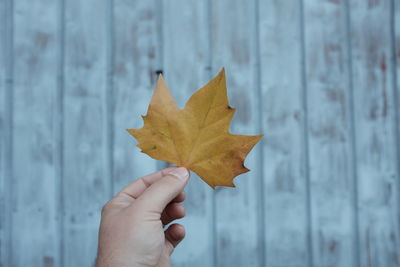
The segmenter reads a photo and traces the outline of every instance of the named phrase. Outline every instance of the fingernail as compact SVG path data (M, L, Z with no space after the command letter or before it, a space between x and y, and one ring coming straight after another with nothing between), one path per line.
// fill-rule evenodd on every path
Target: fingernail
M181 180L185 180L189 175L189 174L186 168L181 167L177 168L170 172L168 173L175 176Z

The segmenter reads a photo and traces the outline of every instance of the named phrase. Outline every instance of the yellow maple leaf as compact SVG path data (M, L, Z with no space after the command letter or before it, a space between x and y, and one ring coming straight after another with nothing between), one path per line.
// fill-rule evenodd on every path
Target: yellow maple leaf
M146 115L142 117L145 125L140 129L128 129L128 132L136 138L138 142L137 146L145 153L154 159L163 160L184 167L194 172L213 188L217 186L229 186L234 187L233 179L238 175L250 171L244 165L244 159L256 143L260 140L263 135L250 136L246 135L237 135L229 133L229 126L234 114L235 110L229 106L228 102L225 73L224 69L207 84L192 95L182 110L178 108L160 74L153 96Z

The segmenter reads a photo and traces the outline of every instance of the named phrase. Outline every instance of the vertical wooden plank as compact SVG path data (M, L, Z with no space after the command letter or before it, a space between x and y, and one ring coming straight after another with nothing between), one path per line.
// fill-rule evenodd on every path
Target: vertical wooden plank
M116 193L135 178L143 176L156 170L156 161L144 154L139 152L135 142L125 129L130 128L139 128L143 125L140 115L145 113L152 94L156 75L156 58L159 57L157 49L157 20L155 12L156 4L154 0L150 1L146 0L134 1L124 0L114 2L113 16L114 20L113 27L113 85L112 89L113 147L113 186Z
M163 69L166 81L178 105L182 107L191 95L208 81L210 77L208 65L209 61L208 8L207 1L180 0L178 1L163 1L162 27L163 31ZM186 190L187 198L185 203L186 211L186 216L182 221L187 233L185 238L173 255L173 266L213 266L213 238L212 217L213 203L212 198L213 190L193 173Z
M394 70L394 78L395 83L394 85L397 90L397 97L399 97L400 97L400 4L398 1L392 0L393 6L392 5L393 11L393 16L391 21L392 25L393 50ZM400 99L398 98L397 100L397 104L399 104L400 103ZM399 115L399 109L396 109L398 113L396 114ZM400 125L400 121L398 121L398 125L399 127ZM398 120L400 119L398 116L397 118Z
M10 265L9 258L10 247L9 246L10 220L9 220L11 213L9 197L11 193L10 190L10 180L9 176L10 172L10 154L11 148L10 144L11 120L10 121L11 109L10 101L11 92L8 81L9 71L9 56L8 45L11 36L10 31L11 27L10 22L12 17L10 15L8 1L0 1L0 36L3 36L0 39L0 267L5 267Z
M400 193L400 108L398 108L400 105L400 4L398 1L392 0L392 7L393 11L392 15L393 15L391 22L392 22L392 42L393 56L392 54L394 64L393 69L394 91L395 89L394 99L394 103L396 119L397 130L396 134L397 142L397 167L398 171L397 184L397 189ZM399 211L397 222L399 230L400 228L400 213ZM397 194L397 203L400 208L400 194Z
M13 183L12 202L13 209L12 218L12 257L11 266L54 266L59 264L59 235L57 218L58 212L56 195L58 188L57 176L58 172L56 166L58 151L56 151L56 132L54 120L54 114L57 98L58 8L57 1L44 0L27 2L15 0L13 13L14 19L14 45L13 49L15 62L13 72L14 85L13 90L13 126L12 179Z
M108 1L85 1L74 0L65 2L65 33L64 108L63 178L64 216L64 262L64 266L90 266L94 264L97 247L97 237L101 207L109 198L111 193L109 171L107 129L108 125L107 118L107 65L108 23L110 11Z
M211 54L212 62L212 75L216 74L222 67L226 67L228 91L231 105L237 109L231 129L232 133L249 134L259 134L259 124L258 89L256 64L258 55L256 53L256 30L255 1L235 0L219 0L211 2L212 48ZM258 163L260 144L250 154L245 163L251 171L235 179L236 188L219 188L216 192L216 210L215 214L216 222L216 266L260 266L262 261L262 252L258 249L262 235L258 236L259 230L259 195L261 167Z
M307 102L310 179L311 209L312 218L313 266L357 266L356 231L354 204L354 189L352 141L349 106L349 77L347 64L346 27L346 9L343 1L320 1L304 0L305 51L305 62L307 86Z
M399 224L398 181L399 177L396 159L395 112L399 107L394 106L393 64L391 64L392 49L391 12L391 6L390 1L360 1L350 0L350 24L354 93L354 112L355 130L357 138L356 143L358 182L358 202L360 229L360 260L361 266L368 266L391 267L400 266L400 245Z
M272 267L309 266L308 243L309 221L307 207L307 179L304 125L302 78L301 31L300 25L301 15L300 1L290 1L260 1L259 13L261 85L262 93L263 131L266 135L264 145L264 159L263 163L264 175L265 213L265 242L266 266Z

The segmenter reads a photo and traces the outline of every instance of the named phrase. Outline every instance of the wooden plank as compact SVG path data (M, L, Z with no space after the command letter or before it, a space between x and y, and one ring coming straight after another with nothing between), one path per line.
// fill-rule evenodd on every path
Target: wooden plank
M208 66L209 62L208 29L207 1L183 0L177 1L164 1L162 6L163 32L162 38L163 42L163 68L166 81L178 105L183 108L184 104L193 93L207 82L210 78ZM186 189L187 199L185 203L186 211L186 217L180 222L185 226L187 234L185 238L173 255L173 266L213 266L213 230L212 226L213 196L213 190L193 173Z
M85 1L73 0L65 2L65 66L64 89L63 176L64 228L63 262L64 266L90 266L94 264L97 247L97 236L100 217L100 208L109 200L111 193L110 181L108 132L107 81L108 46L109 18L110 13L108 1Z
M259 134L260 129L259 125L258 86L256 63L257 63L256 44L256 10L255 1L237 0L220 0L211 2L211 42L212 74L215 75L222 67L226 67L228 91L232 107L237 108L231 129L232 133L249 134ZM257 145L245 162L251 171L235 179L236 188L217 188L215 199L216 239L216 266L261 266L263 261L261 247L263 235L259 234L262 229L260 211L261 202L259 193L261 185L261 165L259 161L261 145Z
M306 98L307 102L310 185L312 236L312 262L314 266L357 266L356 233L357 229L354 205L354 188L351 119L350 115L349 76L347 61L346 22L345 2L331 1L316 2L311 0L306 0L304 4L305 54L305 62L307 86Z
M10 249L9 245L10 237L10 220L9 220L11 213L9 198L11 194L10 189L10 179L8 178L10 173L10 156L9 154L11 150L10 142L11 134L11 111L10 98L11 94L10 83L8 83L9 69L9 63L10 55L8 46L10 39L11 28L9 24L12 18L10 15L8 1L0 1L0 36L3 36L0 39L0 267L10 266L9 256Z
M262 163L264 172L265 216L265 244L266 266L296 266L300 267L309 266L309 254L308 233L309 222L307 206L307 179L304 123L302 77L301 30L300 26L301 12L300 2L289 1L260 1L259 11L260 57L262 99L263 131L266 135L264 145L264 159Z
M56 148L56 134L54 113L57 99L58 43L58 8L57 1L46 0L34 1L25 1L15 0L13 12L14 22L13 43L14 63L13 76L14 82L13 86L12 157L12 190L12 229L11 266L52 266L60 264L59 245L57 193L58 188L57 165L58 152Z
M398 107L394 106L393 64L391 64L392 50L391 6L390 1L359 1L351 0L350 5L350 23L354 94L354 112L355 130L357 138L356 143L358 183L358 203L360 230L359 234L360 258L360 266L394 267L400 265L399 201L398 181L399 176L396 158L395 111Z
M113 27L113 59L112 110L113 127L112 131L113 139L113 182L114 194L134 179L155 171L157 166L156 161L144 154L135 146L135 142L125 129L130 128L140 128L143 123L140 115L145 114L149 102L154 89L156 76L156 61L159 56L157 49L157 19L155 13L156 1L143 0L135 1L124 0L114 2L113 16L114 20Z
M392 5L393 13L392 24L393 56L393 64L394 62L393 70L394 74L393 74L395 94L394 95L394 108L396 115L397 130L396 134L397 142L397 171L398 175L397 180L397 191L400 192L400 108L398 108L400 105L400 3L397 1L392 1L393 7ZM400 208L400 194L397 194L397 204ZM398 228L400 228L400 211L398 214Z

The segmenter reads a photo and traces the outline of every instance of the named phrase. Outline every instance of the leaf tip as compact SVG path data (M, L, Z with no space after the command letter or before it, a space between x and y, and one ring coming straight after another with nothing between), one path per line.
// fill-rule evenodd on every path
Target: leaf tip
M225 76L225 67L222 67L220 73L221 75Z
M136 133L138 129L126 129L127 131L130 135L135 136L135 132Z
M165 85L165 83L162 73L159 73L157 79L156 85L156 89L160 87L161 85Z
M255 144L253 145L255 145L260 142L260 141L264 136L264 134L258 134L260 135L256 135Z
M217 78L219 78L219 81L223 81L224 83L226 81L226 77L225 68L223 67L216 77Z
M249 169L243 164L242 163L243 172L241 173L246 173L250 171L250 169Z

